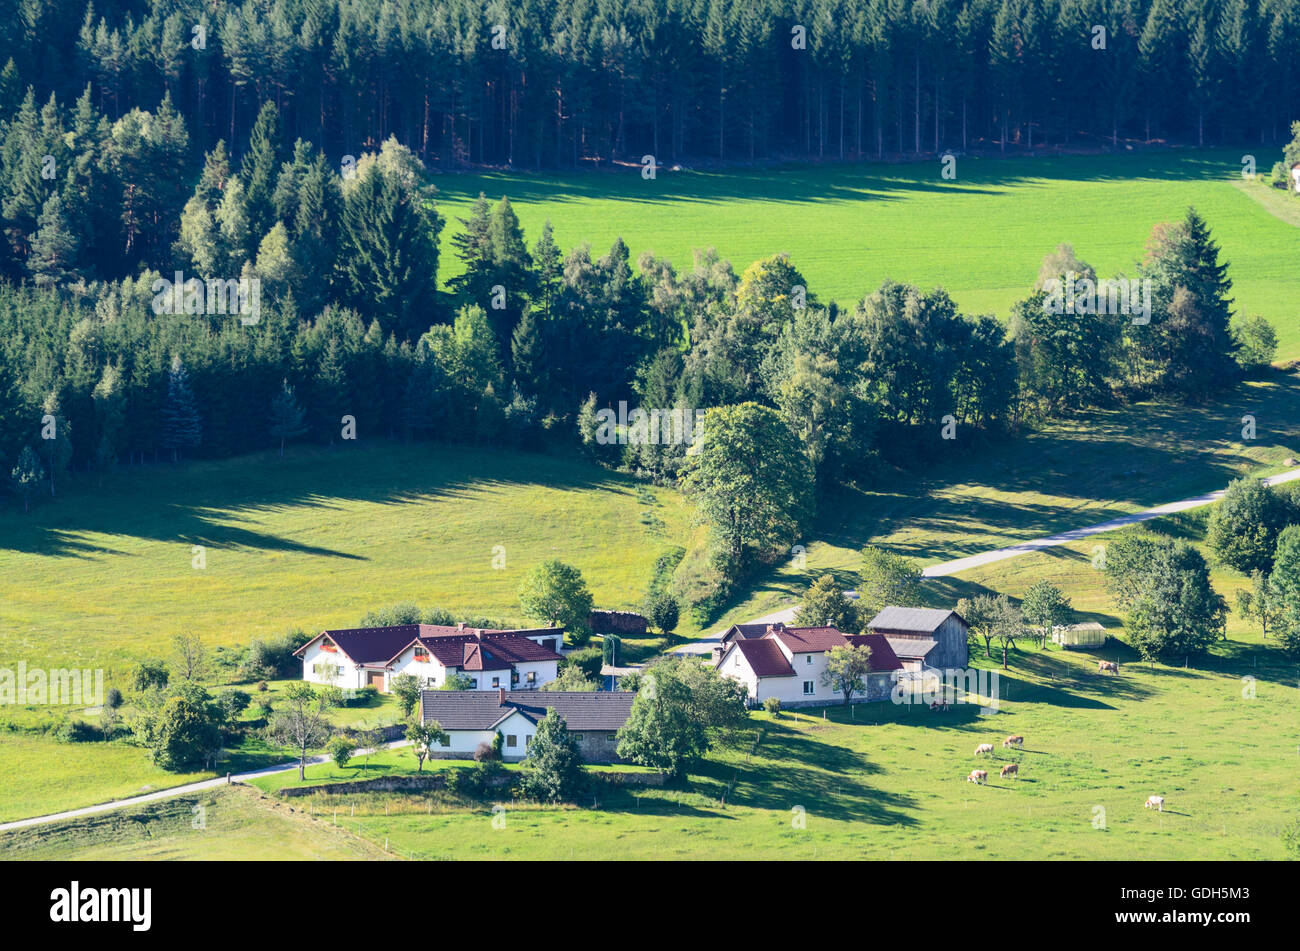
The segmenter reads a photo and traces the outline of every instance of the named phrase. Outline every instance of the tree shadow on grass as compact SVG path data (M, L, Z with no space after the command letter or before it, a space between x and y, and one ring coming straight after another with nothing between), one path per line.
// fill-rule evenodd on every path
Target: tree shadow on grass
M354 561L366 560L366 555L259 530L255 520L278 511L312 509L326 511L357 502L387 505L428 505L513 486L541 485L558 492L597 489L630 495L636 490L634 481L588 465L546 456L431 444L407 444L375 439L344 450L297 446L285 460L270 452L223 460L133 467L120 471L99 490L89 478L68 480L57 501L16 517L0 511L0 550L56 557L89 557L116 552L81 537L88 533L222 549L275 551Z

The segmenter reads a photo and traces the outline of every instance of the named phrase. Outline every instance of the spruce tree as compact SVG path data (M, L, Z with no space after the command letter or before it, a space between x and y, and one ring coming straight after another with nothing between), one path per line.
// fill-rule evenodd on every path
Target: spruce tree
M278 110L273 102L269 100L262 104L250 135L249 146L242 159L240 172L245 188L249 225L254 241L260 240L270 228L275 219L274 192L282 155Z
M202 424L195 398L190 386L187 372L180 356L176 354L172 361L168 384L168 392L162 408L162 420L159 443L162 448L171 450L174 463L179 459L181 451L199 446L202 440Z
M76 283L82 276L77 266L80 243L79 235L70 225L64 210L61 196L56 192L46 201L39 219L37 231L31 242L31 251L28 258L28 269L37 287L58 287L71 283Z
M302 435L307 432L308 428L305 422L305 414L297 399L293 387L284 379L281 387L272 400L270 407L270 435L280 441L280 454L283 458L286 441Z

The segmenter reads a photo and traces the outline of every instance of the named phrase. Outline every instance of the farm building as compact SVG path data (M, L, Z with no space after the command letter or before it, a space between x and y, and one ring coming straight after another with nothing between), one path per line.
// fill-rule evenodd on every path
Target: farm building
M425 691L421 693L420 716L425 724L437 722L450 739L432 754L439 758L465 758L474 753L482 743L491 743L498 732L503 735L502 754L507 761L519 761L527 755L540 720L553 708L563 718L584 759L589 762L616 762L617 732L627 720L636 694L631 692L507 691L503 688L493 692L471 691Z
M969 659L967 622L954 611L938 609L887 606L868 623L868 631L884 636L906 670L918 671L926 667L942 669L963 669L967 667Z
M1097 622L1088 622L1073 625L1055 628L1051 636L1052 641L1067 649L1087 649L1101 647L1105 645L1108 638L1105 628Z
M563 640L562 628L491 630L421 624L382 627L323 631L296 652L303 659L303 679L309 682L335 685L346 689L372 686L387 693L393 677L404 673L415 675L426 688L442 686L451 672L469 676L475 690L514 689L535 689L557 678Z
M715 667L720 675L746 684L750 699L758 703L774 697L785 707L843 702L842 694L820 680L826 668L826 652L835 647L851 645L869 647L871 651L871 670L865 678L866 689L864 699L869 701L882 700L890 695L896 673L902 666L885 638L875 635L846 635L832 627L787 627L780 622L764 626L760 635L756 625L744 625L748 632L733 629L715 651Z

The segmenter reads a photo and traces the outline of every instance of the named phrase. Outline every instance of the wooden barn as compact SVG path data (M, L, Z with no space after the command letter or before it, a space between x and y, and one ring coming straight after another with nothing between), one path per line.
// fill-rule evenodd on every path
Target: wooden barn
M938 609L887 606L868 623L868 630L873 633L884 635L905 670L918 671L925 667L944 669L966 669L969 661L968 642L968 624L955 611Z

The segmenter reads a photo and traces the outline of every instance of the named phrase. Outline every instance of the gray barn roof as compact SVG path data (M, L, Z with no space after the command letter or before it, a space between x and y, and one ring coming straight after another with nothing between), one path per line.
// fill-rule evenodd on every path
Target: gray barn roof
M926 634L935 632L954 612L950 610L906 607L887 606L868 623L868 629L889 632L912 632Z

